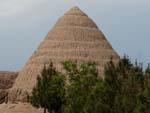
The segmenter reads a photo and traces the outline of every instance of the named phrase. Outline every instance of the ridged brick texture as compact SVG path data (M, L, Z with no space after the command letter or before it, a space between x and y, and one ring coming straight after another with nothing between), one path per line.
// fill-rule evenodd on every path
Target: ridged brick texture
M20 73L12 89L9 94L9 100L12 101L26 101L26 98L27 94L31 92L36 83L37 77L41 71L44 65L44 64L48 64L51 60L53 62L55 67L60 71L64 70L63 69L61 63L62 62L68 60L77 61L78 63L86 61L90 61L95 62L98 64L98 69L101 77L102 75L103 77L104 65L110 60L111 56L116 63L119 59L118 55L114 50L103 34L92 20L83 12L77 7L74 7L64 14L58 21L54 26L52 30L51 29L42 43L41 43L37 49L30 58Z

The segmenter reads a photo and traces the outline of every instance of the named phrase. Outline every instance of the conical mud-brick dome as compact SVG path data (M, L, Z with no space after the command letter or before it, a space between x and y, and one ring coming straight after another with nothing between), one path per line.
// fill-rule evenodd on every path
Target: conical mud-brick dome
M10 92L9 97L10 100L21 101L25 101L27 94L31 92L33 87L35 86L37 78L37 76L41 71L44 65L45 64L50 62L48 61L52 61L57 69L60 70L62 69L61 64L62 61L71 60L79 62L86 61L95 61L98 65L98 67L100 75L103 75L103 72L104 66L110 59L112 57L114 61L118 61L119 57L118 55L113 49L103 34L98 28L94 22L83 12L78 8L74 7L64 14L58 21L55 25L52 30L50 30L48 34L44 40L33 54L20 73L14 85L14 86Z

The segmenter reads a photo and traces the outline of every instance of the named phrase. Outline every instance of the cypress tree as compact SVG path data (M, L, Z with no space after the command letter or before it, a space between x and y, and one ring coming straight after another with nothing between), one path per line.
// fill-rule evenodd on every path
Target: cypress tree
M37 77L37 83L35 87L33 89L32 94L29 98L30 103L34 106L38 108L44 108L44 113L48 110L49 113L53 113L51 112L53 111L57 113L61 113L62 109L62 104L63 106L65 92L64 85L64 76L63 76L58 72L57 72L53 66L52 62L48 67L44 66L43 71L42 69L41 75Z
M69 79L68 82L69 82L67 86L67 95L66 97L67 99L64 111L66 113L89 113L93 111L90 111L95 109L93 109L94 107L92 106L96 106L92 103L95 102L95 98L93 101L93 96L95 96L94 90L97 84L100 80L100 78L98 76L98 72L96 66L96 64L94 63L89 62L83 63L80 65L76 65L78 64L73 62L67 61L63 63L64 67L66 71L66 75L67 75Z
M149 113L150 111L150 66L149 64L145 71L144 80L144 91L142 92L141 93L138 98L138 103L137 107L135 111L135 113Z

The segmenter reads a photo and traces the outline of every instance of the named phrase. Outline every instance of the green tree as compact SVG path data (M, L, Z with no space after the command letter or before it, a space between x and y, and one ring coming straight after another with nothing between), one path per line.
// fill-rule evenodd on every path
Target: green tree
M44 108L44 113L48 110L49 113L51 113L53 110L56 113L61 113L62 109L62 106L64 102L65 90L64 85L64 76L63 76L58 72L57 72L53 66L52 62L48 67L44 66L43 71L42 69L41 75L37 77L37 83L35 87L33 89L32 94L29 98L29 100L34 107L40 108L38 107Z
M41 74L37 79L37 84L33 90L32 95L30 98L30 102L35 106L44 108L46 113L46 109L50 112L62 113L60 112L67 113L150 113L150 66L143 72L142 65L137 63L133 64L128 57L125 57L118 62L114 64L112 58L105 68L104 78L102 80L99 76L96 64L91 62L84 62L79 64L74 62L69 61L65 61L63 64L65 74L64 75L56 71L52 64L47 67L45 66Z
M95 63L88 62L77 65L78 64L73 62L67 61L63 63L64 65L65 71L66 69L66 74L68 77L67 93L66 97L67 99L64 112L67 113L90 113L92 109L93 107L94 109L94 105L92 100L95 95L94 91L100 82L101 81L102 81L98 76L98 72Z
M124 57L124 58L120 60L118 64L115 65L111 60L109 64L108 64L105 70L105 76L104 83L105 81L106 90L105 94L107 95L107 99L106 103L109 107L110 109L109 113L133 113L135 110L138 103L138 99L137 98L139 94L143 91L143 86L144 78L142 69L141 65L136 64L138 63L132 64L128 57Z
M117 74L117 69L115 65L112 60L112 58L109 63L106 65L105 70L104 78L105 92L104 91L105 95L105 102L104 102L107 106L108 111L109 113L113 113L113 109L115 98L118 91L119 93L121 82L120 84L120 79L119 81L120 77L118 73Z
M114 104L114 109L115 113L132 113L134 112L136 107L138 103L137 98L139 94L143 91L143 84L144 78L143 74L142 69L141 67L137 65L134 65L128 69L126 69L125 73L122 74L126 75L122 77L121 83L120 90L116 95L115 101Z
M118 64L114 64L112 58L110 61L107 65L105 69L105 72L104 79L99 78L95 63L82 63L82 64L78 66L77 63L70 62L68 61L64 63L65 71L66 69L66 74L69 78L67 88L67 99L65 109L65 113L134 113L135 110L138 103L138 95L143 91L143 87L144 77L143 75L142 66L136 63L132 64L128 57L124 57L124 58L120 60Z
M145 71L144 82L144 91L140 93L142 94L139 95L138 102L139 102L137 107L135 113L149 113L150 111L150 66L149 64Z
M95 86L91 92L90 93L87 99L87 101L85 107L85 113L110 113L110 108L108 104L107 105L107 100L106 87L102 79L98 81L97 82Z

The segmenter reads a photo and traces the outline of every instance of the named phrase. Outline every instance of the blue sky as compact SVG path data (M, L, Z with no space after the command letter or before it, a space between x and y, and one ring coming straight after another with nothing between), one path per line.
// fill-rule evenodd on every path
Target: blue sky
M92 18L105 35L114 48L119 54L121 56L127 54L133 59L137 59L145 64L150 63L150 1L148 0L0 0L0 70L20 70L24 65L33 52L44 38L49 30L51 29L59 17L63 15L67 10L74 6L78 6Z

